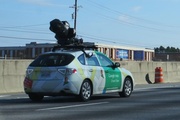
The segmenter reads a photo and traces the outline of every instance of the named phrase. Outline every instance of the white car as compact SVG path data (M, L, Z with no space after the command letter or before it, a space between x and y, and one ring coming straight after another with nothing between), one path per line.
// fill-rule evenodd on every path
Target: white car
M109 93L114 92L118 92L120 96L125 97L129 97L133 91L134 85L134 79L132 75L127 69L121 68L118 62L115 63L103 53L93 50L87 50L81 51L83 50L68 49L70 50L57 50L45 53L36 58L28 67L26 72L26 76L24 80L24 89L26 94L28 94L30 99L34 101L38 101L42 100L44 96L48 96L71 95L77 95L83 101L88 101L92 95L99 94Z

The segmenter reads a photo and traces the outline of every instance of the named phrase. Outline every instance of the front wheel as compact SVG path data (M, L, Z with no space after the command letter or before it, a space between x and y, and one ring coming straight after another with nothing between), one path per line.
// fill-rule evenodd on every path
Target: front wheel
M124 84L123 87L123 91L118 93L120 94L119 95L122 97L129 97L131 95L132 91L132 86L133 86L130 78L125 78Z
M92 91L92 87L89 81L87 80L85 80L82 84L79 96L81 100L85 102L89 100L91 97Z

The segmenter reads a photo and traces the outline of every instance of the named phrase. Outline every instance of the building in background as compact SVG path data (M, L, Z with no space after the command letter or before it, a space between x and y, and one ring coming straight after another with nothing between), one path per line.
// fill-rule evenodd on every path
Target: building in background
M95 43L98 47L98 49L99 51L104 53L105 54L113 60L122 60L141 61L152 61L154 57L154 50L152 49L141 48L131 47L121 46L115 45L111 45ZM31 42L30 44L26 44L26 46L8 47L0 47L0 58L3 59L33 59L37 57L39 55L45 52L51 51L51 49L57 44L55 43L41 43Z
M21 47L0 47L0 59L8 58L9 59L23 59L24 58L26 53L25 49L27 48L23 47L19 46Z
M57 44L48 43L38 44L35 42L31 42L30 44L26 44L26 46L19 46L15 47L17 46L11 47L0 47L0 58L3 59L32 59L36 58L39 54L46 52L51 51L51 49Z
M154 50L152 49L143 48L131 47L124 46L114 45L99 44L95 44L98 45L98 49L99 51L104 53L109 57L114 60L122 60L139 61L152 61L154 57Z

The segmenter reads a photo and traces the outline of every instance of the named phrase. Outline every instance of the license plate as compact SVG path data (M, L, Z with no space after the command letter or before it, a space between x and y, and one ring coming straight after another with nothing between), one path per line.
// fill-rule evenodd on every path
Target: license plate
M49 77L51 73L52 72L47 71L44 71L41 73L41 77Z

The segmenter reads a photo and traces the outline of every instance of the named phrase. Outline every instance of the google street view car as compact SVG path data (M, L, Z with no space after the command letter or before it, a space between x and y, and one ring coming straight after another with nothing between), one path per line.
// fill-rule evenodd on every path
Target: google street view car
M74 38L74 32L71 28L71 33L68 32L69 28L63 27L67 24L56 19L50 22L50 30L56 33L56 38L58 41L58 45L53 48L52 51L39 55L28 67L26 72L26 76L24 80L24 89L26 94L28 94L29 98L34 101L38 101L42 100L44 96L74 95L78 96L83 101L88 101L92 95L99 94L109 93L114 92L118 92L121 97L129 97L133 91L134 85L134 80L132 74L127 69L121 68L118 62L115 63L109 58L104 54L96 50L96 46L93 44L85 44L82 39ZM57 34L59 30L62 35ZM62 42L63 39L66 42ZM66 30L61 30L62 28ZM70 35L70 37L66 36ZM64 34L61 33L64 32Z

